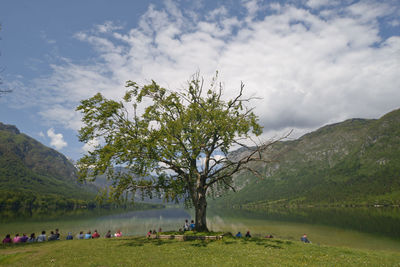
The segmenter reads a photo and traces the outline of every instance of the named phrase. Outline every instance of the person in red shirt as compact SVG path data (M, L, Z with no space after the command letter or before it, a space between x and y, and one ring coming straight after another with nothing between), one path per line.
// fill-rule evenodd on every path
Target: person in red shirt
M96 231L98 230L94 230L94 233L92 234L92 238L99 238L100 236L98 232Z

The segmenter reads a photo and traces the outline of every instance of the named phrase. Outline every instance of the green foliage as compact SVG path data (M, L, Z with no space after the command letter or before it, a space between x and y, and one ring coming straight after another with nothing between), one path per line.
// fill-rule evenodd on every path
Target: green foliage
M242 99L243 83L237 96L229 101L222 100L222 89L215 76L208 91L203 92L203 81L197 73L189 82L187 88L181 91L171 91L161 87L155 81L142 87L129 80L126 85L128 89L123 100L118 102L104 98L100 93L82 102L77 109L83 113L84 126L79 133L80 141L88 143L100 139L100 144L79 161L80 175L81 179L94 178L100 174L107 173L108 178L114 182L112 189L113 196L118 199L123 192L140 190L143 194L162 193L167 200L185 199L188 204L193 204L196 210L196 228L205 225L206 192L217 183L229 188L231 174L243 169L246 163L256 160L254 156L259 150L255 150L247 156L235 161L227 157L228 152L232 146L252 134L259 135L263 131L254 113L243 104L250 99ZM128 172L116 172L114 166L125 166ZM142 178L155 173L155 179L144 179ZM136 110L143 111L139 116ZM200 215L202 222L198 221Z

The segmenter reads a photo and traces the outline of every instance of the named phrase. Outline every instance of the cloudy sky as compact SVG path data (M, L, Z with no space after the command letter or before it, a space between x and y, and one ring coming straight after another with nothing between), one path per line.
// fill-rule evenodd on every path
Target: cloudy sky
M327 0L269 1L254 0L198 1L167 1L89 0L85 1L37 0L2 0L0 6L0 22L2 26L0 33L0 64L3 89L13 89L12 93L0 97L0 122L16 125L21 131L77 160L87 147L77 141L77 130L81 127L80 114L74 111L80 100L88 98L99 92L110 98L118 98L125 93L125 80L132 80L144 85L153 79L168 89L181 89L193 73L200 71L207 82L218 69L226 98L234 97L243 81L245 85L245 95L262 98L251 103L264 128L264 139L276 136L294 128L294 138L327 124L355 117L376 118L400 106L400 2L396 0L379 1Z

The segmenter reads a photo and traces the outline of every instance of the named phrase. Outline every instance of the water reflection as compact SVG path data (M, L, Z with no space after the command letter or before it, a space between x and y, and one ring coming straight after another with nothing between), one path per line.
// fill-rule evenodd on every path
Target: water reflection
M381 207L379 208L274 208L262 210L248 211L250 210L232 209L214 210L210 213L223 217L240 218L287 222L332 226L337 228L355 230L361 232L378 235L400 240L400 208L395 208Z
M210 230L219 231L243 232L250 230L253 235L261 237L271 233L274 237L298 241L303 233L307 233L313 243L328 245L345 246L360 248L400 250L400 210L384 208L367 209L355 208L329 209L314 208L310 209L284 209L255 210L222 209L218 210L209 209L208 213L208 225ZM124 235L135 236L139 235L144 236L148 231L161 228L165 231L176 230L183 227L185 219L191 219L191 212L178 208L167 208L167 209L136 211L120 211L116 213L97 211L80 214L65 214L58 217L44 217L35 219L23 218L9 222L1 222L0 227L0 235L20 233L38 233L43 230L49 231L59 228L63 238L68 232L77 233L97 229L102 236L110 229L113 233L120 229Z
M121 211L117 213L108 214L112 211L93 211L81 214L66 214L56 217L28 218L25 219L21 218L6 222L1 222L0 233L2 236L9 233L38 233L43 230L48 231L58 228L64 236L67 232L71 232L75 234L81 231L85 232L96 229L103 235L109 230L113 232L120 229L124 235L145 235L151 229L176 230L183 226L185 219L190 219L190 215L185 210L177 208L170 208L166 209L137 211Z

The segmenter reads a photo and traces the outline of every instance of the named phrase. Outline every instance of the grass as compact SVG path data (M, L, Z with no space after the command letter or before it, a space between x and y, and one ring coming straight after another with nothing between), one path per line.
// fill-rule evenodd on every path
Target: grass
M224 235L224 232L205 232L187 231L180 231L182 232L176 231L170 231L166 232L162 232L158 234L165 235L182 235L199 236L217 236Z
M188 266L314 266L400 266L400 252L360 250L311 244L304 244L300 242L276 239L264 239L260 238L240 239L226 237L222 240L212 241L184 241L147 239L143 237L122 238L87 240L57 241L41 243L0 246L0 265L13 266L25 266L28 262L30 266Z

